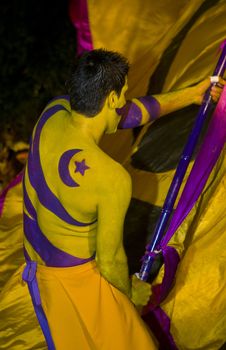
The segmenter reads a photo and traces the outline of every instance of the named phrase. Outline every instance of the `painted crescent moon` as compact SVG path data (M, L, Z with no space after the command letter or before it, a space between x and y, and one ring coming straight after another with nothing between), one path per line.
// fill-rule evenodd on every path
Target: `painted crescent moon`
M64 184L70 187L76 187L80 186L79 184L74 181L69 172L69 164L72 157L77 153L83 151L80 149L72 149L68 150L61 155L58 166L58 171L61 179Z

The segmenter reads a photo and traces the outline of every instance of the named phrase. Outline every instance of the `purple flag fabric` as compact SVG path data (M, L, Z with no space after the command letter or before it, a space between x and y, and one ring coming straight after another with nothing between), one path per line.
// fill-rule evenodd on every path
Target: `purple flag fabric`
M156 308L142 316L143 319L152 331L156 337L159 342L159 345L158 350L179 350L176 345L172 336L170 333L170 319L166 314L160 307L156 307Z
M153 295L147 306L143 309L143 320L147 323L154 333L160 344L160 349L165 349L176 350L177 348L170 331L170 319L161 308L160 305L170 291L179 260L179 256L173 247L166 246L170 239L191 210L199 197L216 162L224 146L226 139L226 85L210 122L206 136L197 156L194 164L172 219L171 223L167 232L160 244L164 256L165 272L162 284L152 286Z
M5 201L6 196L9 190L21 182L23 177L23 171L21 171L7 186L1 193L0 196L0 217L1 217Z
M168 230L161 243L161 248L165 247L177 229L189 213L198 199L217 160L224 146L226 138L226 87L225 85L219 101L212 118L206 135L203 143L197 156L194 164L175 211Z
M76 29L77 37L77 51L78 55L82 54L85 51L89 51L93 49L93 46L91 33L89 23L88 11L88 7L87 0L70 0L69 5L69 15L72 23Z

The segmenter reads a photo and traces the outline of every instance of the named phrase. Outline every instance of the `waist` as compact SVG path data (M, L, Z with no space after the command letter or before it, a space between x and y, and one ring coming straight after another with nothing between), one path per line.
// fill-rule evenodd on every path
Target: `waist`
M53 267L37 264L37 262L31 261L27 261L22 275L23 280L31 284L36 283L42 281L64 280L68 281L71 280L75 282L76 280L81 281L81 276L97 274L100 274L95 259L81 265L74 266L70 267Z
M84 257L78 257L75 255L70 254L56 247L51 244L43 244L43 246L40 244L35 244L32 242L28 242L25 238L24 243L24 255L27 262L32 261L44 266L64 268L71 267L84 264L92 260L94 260L95 256L95 252L90 256L88 258Z
M96 269L97 265L95 259L93 259L89 261L80 265L73 266L67 267L55 267L37 264L37 274L43 277L46 276L53 276L55 275L62 276L74 274L79 274L89 270Z

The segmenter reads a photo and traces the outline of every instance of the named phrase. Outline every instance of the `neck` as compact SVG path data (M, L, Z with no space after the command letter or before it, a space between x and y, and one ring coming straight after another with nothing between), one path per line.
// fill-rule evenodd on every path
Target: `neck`
M71 114L72 120L72 124L83 137L90 141L96 143L94 144L99 144L100 141L102 137L105 132L106 127L105 123L105 119L103 117L103 112L102 111L94 117L89 117L91 118L85 117L85 116L74 111L72 111Z

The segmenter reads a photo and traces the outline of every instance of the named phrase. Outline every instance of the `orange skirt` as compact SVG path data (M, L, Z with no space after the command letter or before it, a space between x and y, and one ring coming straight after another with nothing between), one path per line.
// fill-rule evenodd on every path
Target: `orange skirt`
M140 349L151 350L158 348L152 336L134 306L126 296L108 282L101 276L94 260L85 264L73 267L65 268L55 268L38 265L37 277L43 308L49 323L50 330L57 350L136 350Z

